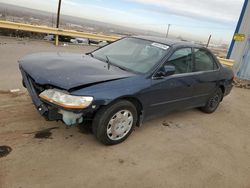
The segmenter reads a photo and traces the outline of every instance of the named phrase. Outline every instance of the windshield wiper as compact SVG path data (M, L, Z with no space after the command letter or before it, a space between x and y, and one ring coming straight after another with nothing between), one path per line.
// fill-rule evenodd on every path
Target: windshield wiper
M117 65L113 65L120 69L126 71L128 71L128 69Z
M88 55L89 55L94 58L104 62L108 64L108 69L110 69L111 62L110 61L108 57L109 56L105 56L106 59L102 58L97 57L99 56L95 56L90 52L85 54Z
M91 57L95 57L94 56L91 52L87 53L86 54L86 55L90 55Z
M101 60L99 61L103 61L106 62L108 66L108 70L109 70L111 65L115 66L120 69L126 71L127 71L129 70L125 68L112 63L107 55L105 55L106 60L103 58L99 58L95 56L91 53L86 53L86 55L90 55L92 57Z
M127 71L127 69L125 68L112 63L111 62L107 55L104 57L106 57L106 61L108 65L108 69L110 69L110 68L111 63L114 67L115 66L120 69L123 70Z
M108 71L110 69L110 65L111 63L107 55L104 57L106 57L106 61L108 65Z

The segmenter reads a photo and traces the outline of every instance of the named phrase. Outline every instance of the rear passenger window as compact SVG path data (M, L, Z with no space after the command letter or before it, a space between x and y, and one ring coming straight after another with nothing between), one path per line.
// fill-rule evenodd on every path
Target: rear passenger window
M176 74L192 72L192 49L190 48L183 48L175 51L169 59L167 63L167 65L171 65L175 67L176 71L175 72Z
M205 71L214 70L218 68L212 56L208 51L201 49L194 49L195 65L195 69L196 73L198 71Z

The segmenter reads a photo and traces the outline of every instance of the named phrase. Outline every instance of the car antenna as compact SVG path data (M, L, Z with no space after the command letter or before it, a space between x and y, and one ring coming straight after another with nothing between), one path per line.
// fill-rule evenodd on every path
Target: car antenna
M107 55L106 56L107 61L106 61L108 65L108 71L110 68L110 61Z

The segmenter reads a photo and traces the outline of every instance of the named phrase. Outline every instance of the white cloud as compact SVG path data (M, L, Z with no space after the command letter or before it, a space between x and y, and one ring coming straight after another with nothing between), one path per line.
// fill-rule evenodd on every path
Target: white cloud
M238 19L239 15L243 2L243 0L187 0L133 0L127 0L127 1L139 3L146 5L150 5L147 8L151 9L152 11L183 16L184 16L196 19L202 19L202 20L206 19L207 21L230 22L234 22Z
M151 30L165 33L167 28L167 24L171 22L171 34L187 36L195 35L196 36L200 35L200 38L204 37L206 38L209 34L213 34L213 39L224 40L231 40L231 36L240 13L242 5L244 0L122 0L129 2L137 3L141 6L131 6L130 10L119 8L119 9L104 7L97 3L84 3L74 0L62 0L62 8L61 13L63 14L85 18L120 25L147 30ZM58 0L0 0L0 2L16 5L56 13L57 9ZM106 2L103 0L91 0L97 2Z
M57 10L58 0L0 0L1 3L5 3L20 6L35 9L51 12L56 12Z
M118 24L121 24L125 22L128 26L134 25L135 22L141 22L145 19L144 18L137 14L121 10L104 7L97 5L93 5L90 3L85 3L85 4L72 0L62 0L61 13L67 15L80 17L88 19L93 19L98 21L107 22ZM31 8L50 12L56 13L57 11L58 0L0 0L0 2ZM103 0L94 0L98 2L103 2ZM129 19L129 24L128 22Z
M182 16L204 21L213 21L228 23L235 23L237 20L244 0L124 0L127 1L147 5L146 10L168 15L170 14L180 16ZM63 0L62 9L63 13L76 16L81 16L89 18L94 17L94 19L103 17L108 18L116 19L116 15L120 18L124 16L125 19L128 15L131 18L132 16L137 17L139 16L135 12L131 12L119 11L115 9L109 9L102 7L96 6L89 4L82 4L76 1L72 0ZM12 4L52 12L56 12L58 0L0 0L0 2ZM103 0L94 0L98 2L103 2ZM103 15L104 11L107 15ZM135 19L129 19L133 21Z

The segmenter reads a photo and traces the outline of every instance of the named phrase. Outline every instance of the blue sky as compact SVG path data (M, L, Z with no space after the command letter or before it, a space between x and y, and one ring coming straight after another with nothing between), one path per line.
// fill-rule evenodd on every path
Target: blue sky
M230 42L243 4L243 0L180 0L62 0L62 14L64 14L86 18L130 27L156 31L162 33L166 33L167 25L171 23L170 34L176 36L181 36L188 39L196 39L205 41L211 33L214 42ZM1 2L23 6L52 12L56 12L58 0L0 0Z

